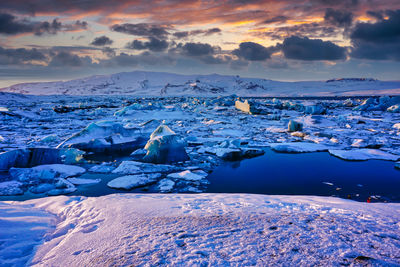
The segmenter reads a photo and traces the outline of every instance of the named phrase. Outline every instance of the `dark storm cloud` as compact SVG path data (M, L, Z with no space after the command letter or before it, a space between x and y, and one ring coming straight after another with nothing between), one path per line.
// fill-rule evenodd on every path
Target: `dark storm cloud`
M0 65L12 65L23 64L27 63L31 61L44 61L46 60L46 56L41 52L35 48L31 49L20 48L16 49L7 49L0 47Z
M111 45L113 42L113 40L112 40L106 36L99 36L101 37L97 37L90 43L91 45L100 46Z
M320 39L311 39L304 37L291 36L291 37L285 39L283 43L280 46L281 49L285 57L289 59L304 60L312 61L313 60L340 60L346 58L346 48L337 45L329 41L324 41Z
M13 15L5 13L0 13L0 34L14 35L22 33L33 33L38 36L45 34L55 34L60 31L73 31L87 28L87 22L81 21L77 21L71 24L63 24L56 19L50 22L45 21L43 22L34 22L27 19L20 19Z
M216 48L207 43L193 43L189 42L182 45L178 45L178 49L179 47L181 49L183 54L187 56L205 56L214 54Z
M116 24L112 26L111 25L111 30L118 32L119 32L132 35L148 37L153 37L163 39L167 38L169 34L168 30L171 28L165 25L159 25L143 23L135 24L126 23L124 24Z
M377 60L391 60L400 61L400 10L396 10L394 11L386 11L385 14L388 18L379 21L375 23L358 23L355 27L350 36L353 46L351 57Z
M0 33L5 34L10 34L8 35L23 33L28 32L32 32L33 30L33 25L23 20L19 20L14 16L10 14L2 13L0 13Z
M149 41L145 41L135 40L131 42L126 45L126 48L138 50L148 50L152 51L157 52L165 51L168 48L169 44L166 40L161 40L150 36Z
M173 36L177 38L185 38L198 35L208 36L213 34L220 33L221 31L221 29L217 28L210 28L212 29L202 30L185 31L177 32L173 33Z
M233 54L242 59L248 60L251 61L262 61L270 58L272 53L273 53L273 49L272 48L268 48L256 43L252 42L244 42L240 44L238 49L233 50L232 53Z
M48 66L53 67L77 67L88 66L92 64L92 62L91 58L87 56L85 57L81 57L77 55L64 51L63 51L54 55L48 65Z
M351 12L344 10L335 10L331 8L327 8L325 13L324 20L328 23L341 27L349 27L352 23L354 18L352 12Z

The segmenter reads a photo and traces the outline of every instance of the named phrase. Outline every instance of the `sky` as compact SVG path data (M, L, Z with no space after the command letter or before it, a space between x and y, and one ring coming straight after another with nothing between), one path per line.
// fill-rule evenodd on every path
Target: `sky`
M170 72L184 74L209 74L213 73L263 78L286 81L311 80L321 80L346 77L369 77L384 80L400 80L400 0L223 0L185 1L169 0L159 1L145 0L2 0L0 4L0 87L22 82L64 80L94 75L138 70Z

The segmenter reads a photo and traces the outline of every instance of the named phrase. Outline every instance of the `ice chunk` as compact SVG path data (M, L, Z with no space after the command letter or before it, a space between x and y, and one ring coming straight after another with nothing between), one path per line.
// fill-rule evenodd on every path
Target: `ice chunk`
M55 195L68 194L73 192L77 190L75 186L70 182L63 178L59 178L56 184L55 183L56 189L53 189L47 192L48 195Z
M275 151L281 152L292 153L299 153L312 152L327 151L330 147L325 145L313 143L303 142L293 142L289 143L271 143L269 144L271 148Z
M112 173L123 174L130 174L149 173L161 172L159 173L174 171L178 169L177 167L170 165L155 164L138 162L136 161L123 161L116 169L112 171Z
M18 149L0 153L0 171L6 171L12 167L16 167L21 168L31 167L39 165L52 164L73 164L77 163L82 160L82 156L84 152L77 149L64 149L42 148L30 148L28 149Z
M145 147L147 153L143 159L143 160L147 162L158 163L167 163L184 161L189 160L189 156L187 154L185 149L186 143L167 126L165 125L161 125L151 134L150 138Z
M395 161L399 159L400 157L377 149L364 149L342 150L334 150L330 149L329 152L331 154L342 159L349 160L367 160L371 159L384 160Z
M21 195L25 192L20 188L24 185L20 182L16 181L7 181L5 182L1 182L0 185L0 196Z
M113 121L100 121L88 125L85 129L62 142L58 147L74 147L85 151L102 152L111 152L133 150L143 146L145 143L145 139L142 135L139 128L128 128L117 122Z
M157 186L160 192L170 192L172 191L175 184L175 182L169 179L166 179L166 178L159 181L158 186Z
M318 104L315 105L305 106L305 110L304 111L306 114L317 115L325 114L326 113L326 109L322 105Z
M207 175L207 173L203 172L191 172L190 170L186 170L178 173L172 173L167 175L167 178L174 179L181 179L191 181L198 181L204 179Z
M78 166L58 164L52 164L48 165L41 165L31 168L11 168L9 171L10 176L14 179L22 182L39 181L50 181L56 178L64 178L78 175L83 174L86 170L83 168Z
M44 143L50 143L56 141L57 137L57 135L53 134L52 135L48 135L42 138L40 141Z
M55 189L55 185L54 184L44 183L42 184L37 185L39 186L32 187L28 190L31 192L35 194L39 194L47 192L51 190Z
M247 100L246 99L243 103L239 100L238 99L235 103L235 105L236 109L237 109L250 114L260 114L264 115L269 113L268 112L266 109L263 109L258 105L256 103L250 102Z
M147 174L131 175L119 177L108 182L107 185L108 186L112 188L129 190L134 188L143 186L148 185L154 183L157 179L161 177L161 174L157 173L153 174Z
M101 165L96 165L90 168L89 170L90 172L103 173L109 173L116 169L115 168L115 167L110 165L106 163L102 163Z
M76 178L68 178L67 181L68 181L75 185L80 185L91 184L95 184L100 182L102 180L100 179L92 179Z
M303 124L299 122L292 120L290 120L288 124L288 131L291 132L301 131L303 128Z

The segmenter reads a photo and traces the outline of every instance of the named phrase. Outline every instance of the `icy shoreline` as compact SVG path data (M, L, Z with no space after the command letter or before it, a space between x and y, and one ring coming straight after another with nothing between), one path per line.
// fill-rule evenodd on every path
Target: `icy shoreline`
M16 266L26 263L29 257L21 258L17 251L24 251L33 257L30 264L36 266L65 266L144 265L148 264L167 265L177 265L182 264L194 266L213 265L283 265L287 264L298 265L400 264L400 204L364 203L329 197L301 196L275 196L243 194L115 194L96 198L57 196L21 202L0 202L1 233L7 233L4 228L11 222L22 227L14 229L13 235L6 235L0 250L0 261ZM42 231L36 235L26 236L26 229L40 223Z

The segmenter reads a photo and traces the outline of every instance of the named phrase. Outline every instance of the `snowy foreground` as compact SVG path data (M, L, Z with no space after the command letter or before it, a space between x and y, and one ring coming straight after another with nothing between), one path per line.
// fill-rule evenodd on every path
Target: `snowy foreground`
M0 202L0 230L1 234L0 261L4 266L22 266L28 264L39 266L64 266L179 265L184 266L261 265L323 266L350 265L395 266L400 263L400 204L362 203L330 197L295 196L269 196L245 194L198 194L194 195L170 194L116 194L95 198L59 196L21 202Z

